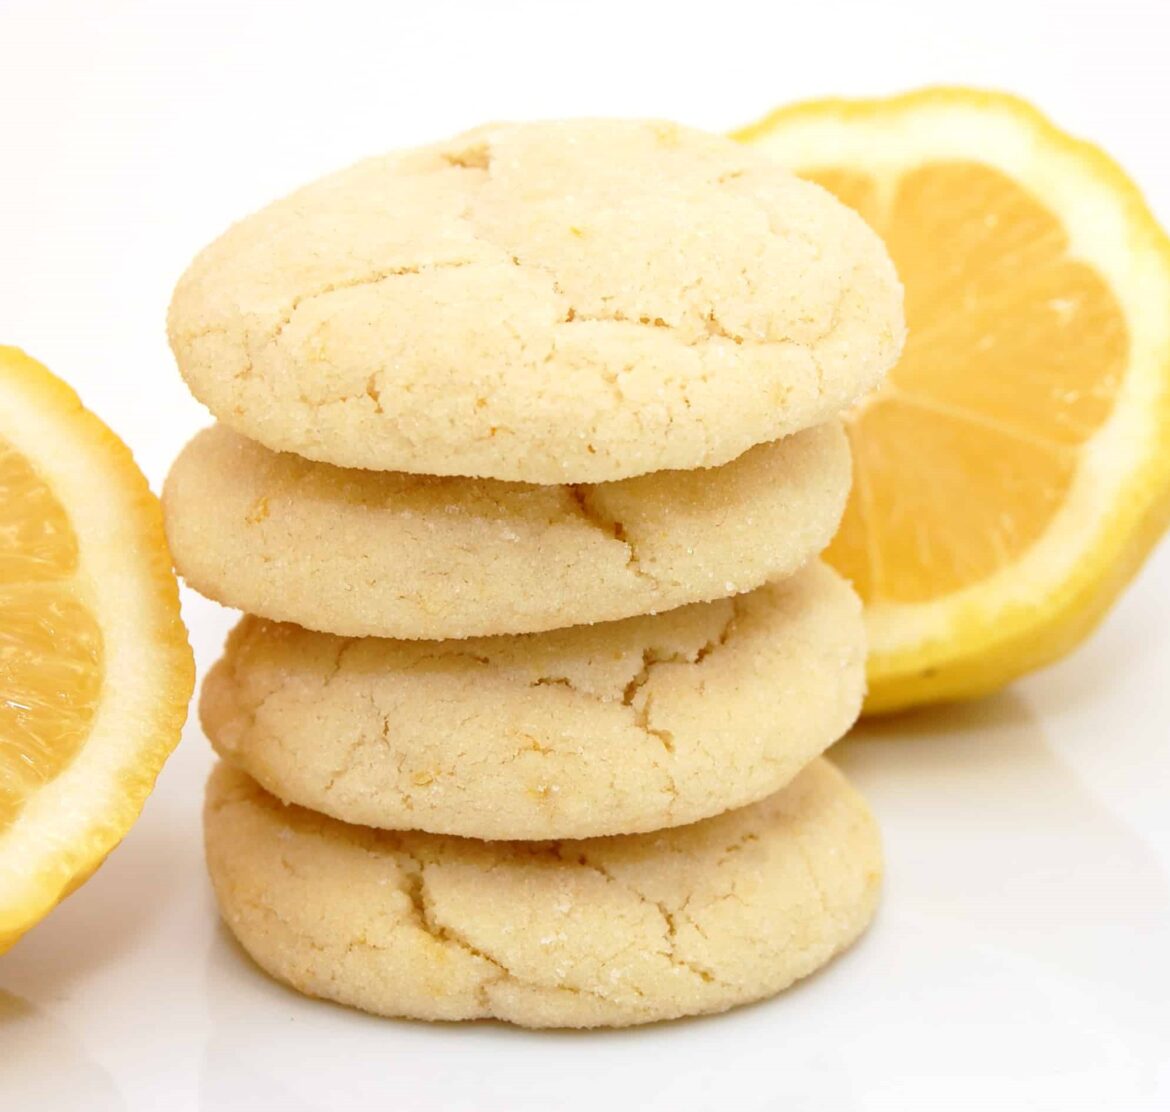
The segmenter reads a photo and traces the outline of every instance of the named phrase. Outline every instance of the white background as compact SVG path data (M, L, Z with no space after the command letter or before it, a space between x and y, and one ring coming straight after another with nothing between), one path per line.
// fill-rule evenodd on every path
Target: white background
M780 999L721 1017L623 1033L530 1034L490 1024L438 1027L381 1021L297 997L262 978L218 927L199 855L198 806L208 747L193 723L134 833L94 879L0 962L0 1107L7 1109L468 1109L1055 1109L1149 1110L1170 1108L1170 817L1170 546L1163 546L1103 628L1074 658L985 703L873 727L836 750L883 820L889 861L886 901L873 932L846 958ZM185 393L166 349L162 322L171 287L192 254L231 220L317 174L386 148L429 140L490 118L593 114L660 115L719 130L747 122L780 102L823 94L879 94L931 82L986 84L1029 96L1068 128L1103 143L1137 178L1164 223L1170 221L1170 3L975 3L619 3L151 3L0 0L0 342L20 344L55 369L130 443L156 487L183 440L208 418ZM185 609L202 669L214 658L231 617L190 596Z

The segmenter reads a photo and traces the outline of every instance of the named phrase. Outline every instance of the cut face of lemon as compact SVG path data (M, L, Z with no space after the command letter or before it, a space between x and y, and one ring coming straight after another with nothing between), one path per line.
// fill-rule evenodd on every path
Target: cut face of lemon
M0 953L93 872L135 821L165 759L179 739L193 685L193 661L179 614L178 591L163 533L160 507L125 446L81 404L71 389L17 349L0 347Z
M889 383L849 415L855 468L854 494L828 559L852 580L865 601L871 647L869 712L985 693L1066 653L1092 628L1147 554L1170 518L1170 243L1123 172L1098 149L1065 135L1029 105L1008 96L961 89L931 89L885 100L815 102L782 109L736 136L766 149L801 175L820 183L858 211L882 235L905 284L908 341Z

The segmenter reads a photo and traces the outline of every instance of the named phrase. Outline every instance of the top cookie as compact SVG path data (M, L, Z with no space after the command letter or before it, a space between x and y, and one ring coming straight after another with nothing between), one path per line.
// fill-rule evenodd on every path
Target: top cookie
M309 186L242 221L199 255L178 285L168 319L172 348L190 388L224 423L270 447L345 466L547 483L609 481L657 470L717 466L755 445L822 422L878 383L898 354L903 336L901 289L884 247L861 219L817 186L797 179L755 149L668 123L596 120L487 126L435 146L370 159Z

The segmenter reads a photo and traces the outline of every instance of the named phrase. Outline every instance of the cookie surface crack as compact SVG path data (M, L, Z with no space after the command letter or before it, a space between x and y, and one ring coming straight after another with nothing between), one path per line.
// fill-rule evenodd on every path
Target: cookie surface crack
M635 724L644 732L659 739L668 753L674 753L674 737L669 731L652 727L649 720L652 697L648 694L643 698L638 697L649 680L653 666L670 659L660 657L654 648L643 650L642 665L639 671L624 688L621 701L624 706L631 708L634 715Z
M627 549L627 567L635 576L657 589L658 579L642 567L636 545L629 536L622 522L616 518L605 513L597 504L590 486L582 484L567 484L566 489L579 509L582 517L600 531L622 544Z
M338 675L341 671L344 663L344 659L348 653L362 642L357 638L347 638L342 640L330 669L323 679L323 686L328 686Z
M449 166L465 169L481 170L490 173L492 158L492 151L487 141L456 151L445 151L439 155Z
M611 883L632 895L641 903L655 908L663 920L666 948L661 954L673 965L689 971L703 982L725 988L733 987L721 980L708 968L680 956L677 952L678 940L677 936L678 926L676 914L662 901L651 899L637 887L618 878L603 865L590 859L583 853L573 858L563 858L562 847L558 842L553 848L559 859L572 861L597 873Z
M416 656L407 667L407 671L427 663L440 662L455 660L467 660L482 665L489 665L493 662L490 657L467 650L451 649L438 652L427 653Z
M551 686L562 686L574 692L580 692L572 680L565 676L541 676L529 684L530 687Z
M665 955L672 965L688 970L706 984L713 984L723 988L730 988L730 985L716 977L710 969L693 961L681 957L677 951L678 942L677 933L678 926L676 916L663 902L654 901L666 925L666 938L668 949Z
M417 275L427 272L445 269L456 269L474 265L474 260L464 259L442 260L429 263L410 264L376 270L369 274L324 284L315 289L295 297L280 316L267 338L266 344L273 345L278 341L300 307L308 302L344 290L381 284L397 277ZM251 371L251 359L248 365L243 375Z
M739 620L738 598L731 598L731 615L717 637L705 643L692 653L676 653L664 654L654 647L643 650L642 666L627 684L622 693L621 703L634 711L636 725L646 733L659 739L668 753L674 753L674 737L670 731L653 726L651 722L652 694L641 694L657 665L675 663L698 664L729 640Z
M400 890L409 899L414 923L435 941L445 946L453 947L489 965L495 972L479 981L476 987L477 1002L486 1014L492 1014L487 992L491 985L514 978L511 971L495 958L471 944L468 940L434 918L433 908L427 894L425 872L426 864L416 856L403 848L402 854L409 859L414 868L406 870Z
M360 732L348 745L338 763L330 772L322 788L323 793L327 794L332 791L338 779L350 772L357 754L365 747L366 739Z
M484 977L476 987L477 1000L486 1015L495 1015L488 993L492 986L507 982L530 990L563 992L593 998L607 1004L614 1004L611 999L600 992L562 984L549 985L519 977L505 963L474 944L455 928L438 920L427 891L426 876L427 863L403 847L401 854L411 862L414 868L406 870L401 890L410 901L413 921L438 943L453 947L491 966L495 974Z
M799 833L795 833L792 840L805 867L810 884L817 897L820 914L834 923L836 918L813 863L814 858Z

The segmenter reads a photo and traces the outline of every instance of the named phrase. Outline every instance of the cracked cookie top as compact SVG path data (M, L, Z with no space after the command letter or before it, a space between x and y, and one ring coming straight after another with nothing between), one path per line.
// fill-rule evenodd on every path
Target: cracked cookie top
M279 797L352 823L493 839L576 837L644 831L685 824L754 801L778 789L853 725L865 687L865 641L860 604L847 583L816 560L795 576L736 597L685 606L657 615L535 634L436 642L341 638L248 616L237 626L203 686L199 715L214 747Z
M177 287L169 315L169 335L180 369L194 392L223 422L270 447L350 467L549 483L601 482L656 470L719 466L757 444L824 421L879 382L900 351L903 333L901 289L882 244L860 219L816 185L799 180L760 153L729 140L661 122L595 120L488 126L431 147L370 159L298 191L236 225L198 256Z
M439 1020L492 1017L527 1026L620 1026L724 1009L773 994L822 965L861 934L876 906L882 871L879 831L864 802L834 767L820 758L807 766L785 789L754 805L673 830L577 841L495 842L351 826L295 806L285 807L235 768L221 763L210 776L204 815L209 869L225 921L261 967L302 991L382 1014Z
M219 425L200 434L179 455L164 486L163 501L168 539L177 568L191 586L219 602L265 617L342 635L430 639L545 630L660 611L682 604L737 594L795 571L829 542L841 518L850 485L850 453L844 431L834 422L761 446L716 469L664 472L598 485L544 485L339 468L270 450Z

